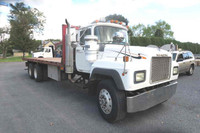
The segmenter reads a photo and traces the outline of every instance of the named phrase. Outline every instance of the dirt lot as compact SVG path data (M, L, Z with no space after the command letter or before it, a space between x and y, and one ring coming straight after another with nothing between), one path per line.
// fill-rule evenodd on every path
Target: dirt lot
M148 132L153 133L199 133L200 129L200 67L196 68L193 76L181 75L179 76L177 92L172 98L163 104L142 112L127 115L126 119L114 124L110 124L103 120L98 111L96 104L95 97L88 96L87 91L79 88L66 82L58 82L51 80L42 83L38 83L28 77L27 71L24 71L24 65L23 61L18 63L0 63L0 133L62 133L67 132L71 133L75 132L92 133L112 132L119 133L117 132L146 133Z

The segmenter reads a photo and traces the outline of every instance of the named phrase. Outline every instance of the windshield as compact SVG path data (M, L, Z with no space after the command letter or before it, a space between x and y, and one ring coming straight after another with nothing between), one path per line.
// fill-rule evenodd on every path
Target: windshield
M124 37L124 39L121 43L117 43L117 44L121 44L123 45L127 43L128 43L128 38L127 31L124 29L115 27L103 26L97 26L96 28L95 26L94 32L94 36L95 34L98 38L98 43L111 44L115 44L115 42L113 42L113 37L114 33L119 32L123 33Z
M36 52L44 52L44 48L39 48L41 49L36 50Z
M176 58L177 53L173 53L173 62Z

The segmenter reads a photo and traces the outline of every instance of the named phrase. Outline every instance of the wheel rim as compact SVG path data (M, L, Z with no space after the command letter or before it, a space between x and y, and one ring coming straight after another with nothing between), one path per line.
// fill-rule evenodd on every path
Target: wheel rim
M37 70L38 69L34 68L34 78L37 79Z
M110 114L112 110L112 101L110 93L105 89L101 89L101 90L99 94L99 103L102 110L105 114Z
M32 74L32 72L30 66L28 70L30 77Z
M190 74L193 74L193 68L191 66L190 70Z

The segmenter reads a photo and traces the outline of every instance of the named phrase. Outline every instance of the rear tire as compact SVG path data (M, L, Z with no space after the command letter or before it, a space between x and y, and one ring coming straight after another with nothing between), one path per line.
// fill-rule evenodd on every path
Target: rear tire
M191 65L188 72L187 71L187 75L190 75L188 76L193 75L194 71L194 67L195 66Z
M28 68L28 74L31 79L34 79L34 67L33 63L29 63Z
M40 82L43 80L43 69L42 65L36 64L34 66L34 75L35 81Z
M107 121L111 123L115 122L122 119L126 116L126 101L125 92L123 91L119 91L116 86L115 83L111 80L104 80L99 82L97 89L97 104L100 112L103 118Z

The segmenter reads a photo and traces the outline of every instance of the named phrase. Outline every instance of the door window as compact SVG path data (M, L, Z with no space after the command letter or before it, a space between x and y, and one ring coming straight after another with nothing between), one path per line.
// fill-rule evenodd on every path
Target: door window
M188 52L189 57L190 59L193 58L193 54L190 52Z
M177 60L177 62L183 61L183 54L179 54Z
M45 52L48 53L50 52L50 49L46 49Z
M89 29L81 31L80 32L80 44L83 45L85 44L85 40L84 39L86 35L91 35L91 29L89 27Z
M184 53L183 56L184 59L189 59L189 55L186 53Z

